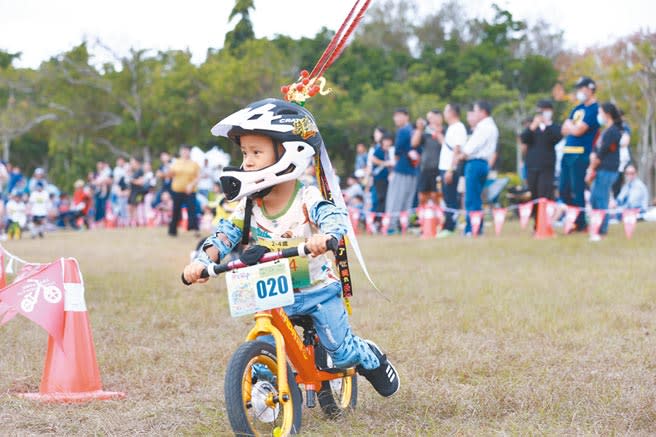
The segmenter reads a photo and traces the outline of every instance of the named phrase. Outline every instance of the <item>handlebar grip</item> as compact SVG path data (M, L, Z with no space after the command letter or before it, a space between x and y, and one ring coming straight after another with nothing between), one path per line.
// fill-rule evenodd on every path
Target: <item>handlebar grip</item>
M210 268L213 266L211 265L206 268L202 270L200 277L202 278L206 278L210 276L208 270L208 268ZM184 285L188 286L192 285L192 283L185 280L184 273L181 273L181 280Z
M336 252L338 248L339 244L338 240L335 238L330 238L326 243L326 248L331 251Z

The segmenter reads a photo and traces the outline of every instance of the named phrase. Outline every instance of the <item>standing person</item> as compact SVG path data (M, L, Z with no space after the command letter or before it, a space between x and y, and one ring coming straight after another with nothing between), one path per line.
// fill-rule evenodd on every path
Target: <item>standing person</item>
M383 127L375 127L372 135L373 139L373 143L368 151L366 171L367 177L367 188L365 200L365 210L384 212L384 205L381 207L383 211L379 211L380 209L377 204L378 195L375 187L373 171L374 170L373 155L376 149L381 146L381 144L384 134L388 132Z
M138 226L137 209L138 205L143 201L145 180L144 171L142 164L137 158L130 158L129 185L128 207L129 209L129 220L130 226Z
M390 150L394 139L390 133L384 132L381 141L377 145L371 158L372 164L373 185L376 198L374 203L376 207L372 210L377 213L377 221L380 221L380 213L385 212L386 199L388 188L389 169L393 167L394 163L391 159Z
M485 101L478 101L474 105L471 115L474 129L472 134L463 147L462 156L465 161L464 169L465 183L465 208L467 212L467 218L465 230L465 235L471 235L472 230L469 212L482 210L482 193L489 170L489 163L493 158L496 151L499 134L498 129L491 115L491 105ZM483 219L478 232L483 234Z
M109 196L112 182L112 172L107 162L102 160L97 162L96 171L94 175L92 183L94 194L94 210L95 208L94 220L96 223L100 222L104 219L106 211L106 203Z
M3 190L6 184L8 183L9 179L9 173L8 168L6 164L3 160L0 160L0 194L3 193Z
M204 158L204 162L200 174L199 181L197 187L198 193L207 199L211 190L213 189L215 172L213 168L209 165L209 159Z
M15 165L11 167L9 177L7 188L7 191L11 193L18 186L20 182L24 180L24 177L21 170L19 166Z
M196 204L195 193L201 170L199 165L190 159L190 147L183 144L180 148L180 157L174 161L169 170L168 174L172 181L171 184L173 203L173 216L169 226L168 235L173 236L177 236L177 226L181 216L181 209L183 204L187 206L188 220L188 230L194 230L198 231L198 222L196 212Z
M591 208L607 210L612 187L619 175L620 151L620 142L623 130L621 117L615 105L607 101L599 107L598 118L599 125L607 127L603 132L593 151L590 156L590 164L587 170L585 180L588 184L592 183L591 190ZM601 236L607 233L609 215L606 213L598 234L590 234L590 241L601 241Z
M48 183L45 176L45 171L42 167L37 167L34 171L32 178L30 178L28 185L28 190L30 193L36 190L36 186L40 181L43 185L44 189L47 187Z
M169 153L165 152L160 152L160 165L156 173L156 178L161 181L161 185L155 196L152 207L156 208L159 203L161 199L163 192L167 192L171 193L171 179L168 175L169 170L171 163L171 158Z
M354 172L356 172L359 170L365 170L367 165L368 151L364 143L358 143L356 146L356 154Z
M118 219L118 223L123 226L128 223L128 198L130 191L128 181L128 171L129 167L126 161L123 157L118 157L116 161L116 165L113 171L113 179L112 194L114 198L113 202L116 206L115 213Z
M417 188L418 162L418 154L415 148L411 144L412 130L412 126L409 121L409 113L407 109L403 108L397 108L394 113L393 118L397 131L395 139L395 149L394 153L396 161L389 183L385 208L385 212L390 214L390 221L389 232L392 233L398 231L399 219L399 212L411 209Z
M44 227L50 204L50 197L48 193L45 189L45 180L39 180L34 185L34 190L30 194L28 204L29 210L31 217L31 221L29 225L33 240L37 235L42 239L44 235Z
M620 142L620 153L619 176L613 186L613 196L617 197L624 183L624 176L627 165L633 160L630 148L631 134L631 129L625 118L624 112L618 108L618 110L622 119L622 128L623 130Z
M437 187L437 180L439 176L439 161L441 145L437 135L442 135L443 129L443 118L440 109L434 109L427 113L426 120L421 118L416 121L417 127L414 132L411 140L413 147L421 147L422 150L418 183L419 205L423 206L430 200L437 206L439 203Z
M576 220L576 231L586 231L587 225L584 211L585 203L584 193L585 189L585 173L589 163L589 156L599 128L597 117L599 107L595 97L596 85L592 79L584 76L576 84L576 99L580 102L571 112L568 118L563 124L561 130L562 135L566 137L561 166L559 190L561 199L568 205L578 206L581 210Z
M553 104L548 100L540 100L537 105L537 112L530 124L520 135L523 151L525 156L524 160L527 174L527 184L531 194L531 199L547 198L553 200L554 196L554 183L556 156L555 146L562 139L561 126L552 122L553 112ZM538 204L534 204L532 216L536 217Z
M457 212L460 206L460 201L457 189L458 182L460 175L458 169L458 156L467 140L467 131L460 119L460 108L458 104L451 103L446 105L444 112L444 118L448 126L445 135L438 135L438 140L442 142L440 154L439 167L443 197L446 207L452 210L446 212L444 226L438 235L439 238L449 237L455 229L455 220Z
M27 221L27 207L22 198L22 193L18 190L14 190L11 194L10 200L7 204L6 209L7 220L5 230L8 238L13 239L20 239L22 234L22 230L25 226Z

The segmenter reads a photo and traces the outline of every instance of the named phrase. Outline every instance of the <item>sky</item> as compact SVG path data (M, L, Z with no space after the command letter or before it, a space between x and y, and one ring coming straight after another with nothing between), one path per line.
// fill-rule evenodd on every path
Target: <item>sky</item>
M0 49L22 53L21 59L14 65L18 67L37 68L40 63L87 40L98 63L111 59L111 55L99 48L94 49L93 41L99 40L119 55L125 55L130 48L163 50L172 49L189 49L192 54L192 61L198 64L204 61L208 47L217 48L222 46L225 33L233 28L237 20L228 23L228 17L235 0L187 0L183 2L170 0L114 0L110 1L86 0L0 0ZM567 49L581 50L593 45L599 45L642 29L655 30L656 0L496 0L497 4L511 12L515 18L532 22L541 18L563 30ZM352 5L352 0L255 0L255 10L251 16L256 37L271 37L278 33L297 38L303 36L313 37L322 26L336 30ZM490 16L492 0L461 0L467 16ZM421 14L437 10L445 0L416 0Z

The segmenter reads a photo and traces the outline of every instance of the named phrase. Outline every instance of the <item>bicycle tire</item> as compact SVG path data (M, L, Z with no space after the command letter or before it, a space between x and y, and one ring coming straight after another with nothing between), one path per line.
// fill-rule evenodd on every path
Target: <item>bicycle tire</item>
M226 369L224 391L227 413L233 432L238 436L274 435L274 429L282 425L285 408L292 408L293 419L290 434L295 434L300 431L302 418L302 396L290 366L286 364L288 383L291 394L291 401L283 403L279 403L280 409L276 410L265 406L256 400L253 385L250 390L244 387L245 382L256 386L259 382L266 384L267 390L278 392L277 381L260 381L254 382L253 373L253 364L264 364L272 374L276 376L276 355L274 346L268 343L260 341L250 341L241 345L232 356ZM258 414L261 418L265 413L265 420L259 420L255 415L258 409L265 408ZM270 429L264 432L253 428L257 428ZM251 396L250 400L244 399L244 394ZM266 421L272 415L272 421ZM251 403L250 408L247 403ZM270 426L269 422L274 422Z
M336 393L333 388L330 381L323 381L321 388L317 395L320 406L325 416L329 418L338 418L347 411L354 410L357 404L357 375L343 378L333 381L339 381L343 384L345 379L350 378L350 394L340 393ZM320 344L315 347L315 362L318 368L325 368L330 367L329 357L326 351ZM342 398L336 400L336 396ZM348 396L347 400L344 396Z

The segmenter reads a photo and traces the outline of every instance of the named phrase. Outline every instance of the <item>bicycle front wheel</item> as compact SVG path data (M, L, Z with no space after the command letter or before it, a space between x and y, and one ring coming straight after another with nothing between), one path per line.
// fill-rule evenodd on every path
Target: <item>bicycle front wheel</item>
M227 367L225 378L225 401L230 424L237 436L284 436L297 433L301 426L302 399L301 394L290 367L286 365L288 383L291 395L290 399L283 400L279 390L277 374L278 368L275 349L271 344L260 341L251 341L241 345L233 355Z

